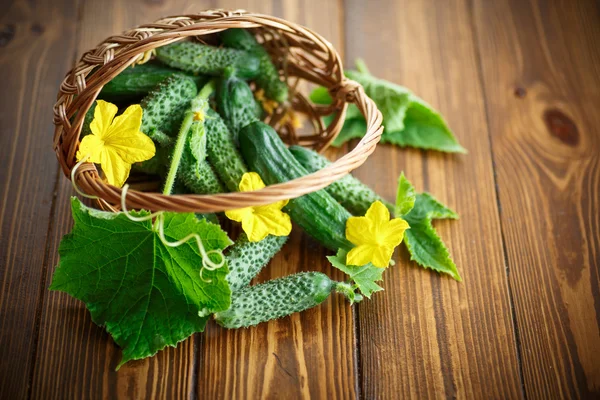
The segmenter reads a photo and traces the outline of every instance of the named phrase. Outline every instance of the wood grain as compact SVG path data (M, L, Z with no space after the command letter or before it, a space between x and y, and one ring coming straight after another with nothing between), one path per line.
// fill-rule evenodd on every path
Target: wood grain
M127 363L116 373L115 368L121 358L121 351L104 330L93 323L83 303L63 293L46 291L58 259L58 245L62 236L70 231L72 224L69 198L73 193L70 183L61 175L53 223L49 236L48 274L43 292L44 301L40 328L41 332L32 384L32 397L41 399L90 398L189 398L194 390L194 363L196 340L192 338L179 344L176 349L169 348L148 359ZM210 7L207 3L174 1L152 3L129 3L116 1L86 2L79 11L80 16L77 49L78 56L106 37L134 26L158 19L162 16L188 12ZM43 149L48 152L49 144Z
M600 6L595 1L537 1L477 2L474 8L475 24L481 55L482 72L495 161L503 230L506 242L510 283L514 300L521 347L525 390L528 398L600 398L600 334L598 325L600 320L600 138L598 105L600 101Z
M322 305L309 311L247 329L227 330L211 324L204 335L200 335L198 381L198 398L271 398L275 399L300 398L356 398L355 377L353 320L351 308L342 296L332 296ZM312 28L328 39L337 47L343 40L341 26L335 23L342 18L342 9L337 3L312 1L302 2L235 2L219 1L216 7L229 8L241 8L276 15ZM318 270L325 272L335 279L343 279L343 275L334 271L327 261L322 247L296 230L287 244L256 281L264 281L301 271Z
M403 170L419 191L428 191L461 214L460 221L438 221L434 225L448 246L464 280L460 283L424 270L409 261L407 251L400 251L397 265L385 273L384 292L359 305L360 354L362 395L367 398L520 398L521 384L507 283L483 94L478 77L477 52L469 15L469 2L461 0L446 1L442 8L437 1L381 1L376 8L362 1L349 1L347 8L347 65L356 57L364 57L373 74L409 87L443 113L461 142L469 151L469 155L448 155L382 146L357 174L393 201L397 177ZM378 35L377 45L370 39Z
M53 192L58 177L55 158L50 146L52 134L52 110L57 88L72 60L74 46L76 1L65 0L52 2L35 2L3 4L0 28L0 73L3 79L0 109L0 243L0 398L24 398L27 393L38 328L37 323L41 289L45 284L44 263L48 226L52 219Z
M538 0L491 2L481 0L415 1L402 0L358 1L163 0L86 2L75 0L57 0L53 2L13 2L5 6L0 21L0 71L5 78L0 103L0 355L0 398L463 398L600 398L600 178L600 23L600 10L597 1ZM51 146L52 106L59 83L75 57L109 35L163 16L216 8L245 9L277 15L315 29L331 41L350 65L356 56L365 58L373 74L408 86L442 112L470 155L458 156L381 146L356 174L392 201L397 177L402 170L419 190L427 190L460 213L460 221L437 221L435 225L453 255L465 282L460 284L414 266L404 250L397 255L397 266L385 272L385 290L352 310L341 296L333 296L320 307L250 329L226 330L210 323L206 331L146 360L129 363L115 373L121 352L102 328L93 324L83 304L64 294L46 291L58 258L58 242L72 225L69 207L70 183L60 175ZM336 279L344 278L327 264L323 248L297 230L257 282L300 271L321 270ZM335 158L346 151L328 152Z

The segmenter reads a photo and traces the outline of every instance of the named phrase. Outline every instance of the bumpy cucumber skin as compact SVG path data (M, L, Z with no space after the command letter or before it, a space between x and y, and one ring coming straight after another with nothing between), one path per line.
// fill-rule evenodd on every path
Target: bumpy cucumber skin
M336 282L332 281L327 275L319 272L303 272L274 280L254 286L247 286L232 294L232 301L230 309L215 314L216 322L226 328L234 328L247 327L302 311L320 304L328 297L335 287Z
M269 235L261 241L257 242L250 242L246 234L242 233L231 248L226 257L227 259L229 270L227 277L231 291L235 292L248 285L253 278L258 275L261 270L282 247L289 237L285 236L277 236Z
M161 83L142 100L141 105L143 109L143 116L140 130L162 146L168 146L170 143L167 139L177 133L185 113L189 106L189 102L197 95L197 87L193 80L187 77L180 75L173 75Z
M211 165L215 167L218 175L229 191L239 191L239 183L244 173L248 171L246 165L233 140L233 136L219 114L211 109L208 109L205 121L205 125L207 133L207 149L208 159Z
M223 43L228 47L236 49L245 50L256 54L260 59L260 73L256 76L255 80L259 87L263 88L266 96L280 103L287 101L288 97L288 88L286 83L281 80L278 72L269 55L263 46L258 43L253 35L248 30L235 28L236 29L229 29L221 33L220 37Z
M145 64L129 67L116 76L103 87L98 98L113 102L118 102L128 100L134 100L143 97L151 91L160 83L174 74L184 74L183 72L157 63L150 62ZM194 80L197 86L200 87L208 80L203 76L189 76Z
M260 68L260 59L255 55L245 51L228 48L219 48L189 41L181 41L157 48L157 59L170 66L176 68L192 73L200 73L215 76L222 76L226 67L232 66L239 77L247 79L253 78L259 74Z
M366 185L350 174L349 174L325 188L326 191L353 215L364 215L374 201L381 201L393 214L394 210L393 205L387 202ZM316 152L301 146L294 145L288 148L298 162L310 173L315 172L328 166L332 163L321 155Z
M250 169L258 173L266 184L274 184L288 181L308 174L306 170L298 163L274 130L267 124L258 121L245 126L240 132L240 148L243 156ZM347 219L352 215L324 190L320 190L291 200L286 209L293 221L329 249L336 251L340 248L350 250L353 246L345 237L345 228Z
M257 107L257 103L250 87L246 82L234 76L228 76L220 81L217 91L217 109L236 140L239 130L250 123L259 119L262 112L261 106Z
M205 160L207 138L203 131L201 134L201 143L192 143L193 138L199 136L193 131L205 129L202 122L196 121L191 126L187 141L179 168L178 175L188 189L197 194L208 194L221 193L224 191L223 187L211 165ZM192 149L195 144L196 148Z

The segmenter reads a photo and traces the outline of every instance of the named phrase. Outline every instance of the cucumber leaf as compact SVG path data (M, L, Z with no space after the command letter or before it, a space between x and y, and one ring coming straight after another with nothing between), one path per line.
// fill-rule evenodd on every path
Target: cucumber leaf
M71 201L74 224L72 232L64 236L59 247L60 261L49 289L66 292L85 303L95 323L104 327L123 350L122 359L116 369L128 361L150 356L167 346L174 346L195 332L203 331L209 314L227 309L230 304L231 293L226 278L228 271L227 265L213 271L204 270L202 278L199 273L203 261L195 240L176 247L165 246L154 229L152 221L134 222L124 214L99 211L86 207L75 197ZM192 232L199 235L206 251L223 249L232 243L226 234L219 226L196 218L192 213L164 213L164 235L169 242L180 240ZM131 212L136 216L147 216L147 212Z
M420 193L415 196L414 206L403 218L409 223L410 229L406 230L404 236L404 240L412 260L416 262L423 267L432 269L438 272L447 274L458 281L462 280L456 266L451 257L447 248L435 230L432 225L432 220L445 218L458 219L458 214L445 206L428 193ZM401 175L399 184L406 187L403 189L398 188L399 193L403 191L407 192L414 191L412 184Z
M401 217L409 213L414 207L416 199L416 194L415 190L413 186L405 177L403 171L398 180L398 184L396 200L395 209L395 217Z
M340 248L335 256L327 256L328 259L333 266L339 269L348 275L358 288L362 294L368 298L375 292L383 290L376 282L381 281L384 268L379 268L369 264L362 266L350 266L346 265L346 258L347 252L341 249Z
M382 143L389 143L404 147L407 146L418 148L448 152L463 153L467 152L458 142L447 126L443 118L425 102L413 95L411 102L404 115L404 129L398 130L387 129L384 121L385 130L381 140Z
M346 76L356 81L362 85L366 93L376 104L382 114L384 131L380 142L404 146L448 152L466 153L465 149L460 145L441 115L428 104L405 87L375 77L370 74L362 61L357 59L357 71L351 70L346 70ZM333 143L334 146L340 146L350 139L364 136L366 132L366 122L356 107L352 104L348 109L345 123L339 135ZM332 100L326 88L316 88L311 94L310 99L317 104L331 104ZM362 121L363 125L358 124L357 121ZM331 119L328 119L325 123L330 123Z

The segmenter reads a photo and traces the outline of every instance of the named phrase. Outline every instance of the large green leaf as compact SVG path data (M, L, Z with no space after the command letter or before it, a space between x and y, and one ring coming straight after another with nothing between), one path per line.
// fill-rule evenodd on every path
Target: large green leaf
M391 143L397 145L449 152L467 152L458 142L442 117L429 105L405 87L375 77L370 74L362 61L357 60L357 71L351 70L346 70L346 76L360 83L364 88L367 95L374 101L381 112L383 117L384 132L381 139L382 143ZM356 107L352 105L348 109L345 123L339 135L333 143L334 146L339 146L351 139L361 137L366 133L366 122ZM325 88L316 88L311 95L311 100L318 104L330 104L332 100ZM331 120L326 120L327 124Z
M167 346L174 346L195 332L203 331L209 314L227 309L230 304L231 291L225 278L228 271L226 265L213 271L203 270L203 280L200 275L202 257L194 240L177 247L168 247L163 244L151 221L135 222L122 213L102 212L85 207L76 197L71 200L74 225L72 232L64 237L59 247L60 261L50 288L66 292L86 303L94 322L105 327L124 352L119 367L129 360L148 357ZM206 251L223 249L232 243L219 226L196 218L192 213L164 213L164 236L171 242L182 239L192 232L199 235ZM142 217L147 212L133 213Z

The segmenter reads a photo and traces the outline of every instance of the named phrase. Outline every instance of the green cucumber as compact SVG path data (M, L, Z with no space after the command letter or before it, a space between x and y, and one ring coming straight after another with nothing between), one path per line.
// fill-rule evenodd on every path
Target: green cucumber
M208 109L205 124L207 132L207 153L210 164L215 167L217 174L229 191L238 191L240 182L243 174L247 172L247 167L234 142L233 136L219 114L211 109Z
M217 105L217 109L231 132L234 136L234 141L236 138L240 129L250 123L259 119L262 113L262 109L258 106L253 93L248 83L237 77L232 69L228 68L224 79L220 80L216 93Z
M226 67L231 66L235 69L238 76L247 79L253 78L259 73L261 65L258 57L250 52L227 48L220 48L189 41L179 41L156 49L156 58L169 66L188 72L196 74L205 74L213 76L222 76Z
M263 88L267 97L281 103L287 101L288 97L288 89L287 84L280 79L279 73L266 49L258 43L256 39L250 32L245 29L236 28L234 29L229 29L221 33L220 37L225 46L236 49L245 50L257 55L260 60L260 73L256 76L255 81L260 88Z
M100 93L98 98L113 102L128 101L134 101L144 96L154 89L156 86L167 78L175 74L184 74L183 72L157 63L150 62L145 64L128 67L106 84ZM197 87L201 87L206 83L207 78L203 76L195 76L189 75L189 77L195 81Z
M132 167L133 170L147 174L154 175L162 176L166 175L167 171L167 167L169 163L169 159L172 148L170 147L168 148L164 147L156 146L156 151L155 155L151 159L141 162L133 164Z
M266 184L274 184L289 181L309 174L293 156L271 126L257 120L241 129L239 138L241 152L249 168L258 173ZM336 251L341 248L348 251L354 247L345 237L345 228L347 219L352 215L324 190L320 190L291 200L286 207L286 211L294 222L329 249Z
M235 292L248 285L251 281L280 249L284 245L288 238L287 236L277 236L269 235L261 241L257 242L250 242L246 234L242 233L231 248L226 257L228 263L229 271L227 278L231 291Z
M193 79L180 75L173 75L162 82L143 99L141 103L143 110L143 116L140 130L147 135L160 145L167 148L174 141L170 138L177 133L184 116L186 110L189 106L189 102L197 95L197 88Z
M178 176L189 190L197 194L207 194L222 193L224 189L214 170L204 157L198 155L200 151L206 153L206 141L205 128L202 122L196 121L192 125L178 172ZM194 144L195 138L199 136L203 138L200 143Z
M95 110L97 103L95 100L94 102L89 109L86 114L84 118L80 135L80 140L84 137L92 133L90 126L91 122L93 121L94 117Z
M394 213L394 206L387 202L366 185L350 174L348 174L325 188L326 191L353 215L364 215L374 201L381 201L389 209L391 213ZM310 173L315 172L330 165L332 163L321 155L316 152L301 146L293 145L289 149L296 160Z
M214 90L214 82L211 81L203 87L198 96L191 100L190 106L185 112L185 117L181 125L179 136L185 135L185 142L179 166L176 172L178 177L182 180L186 187L194 193L203 194L219 193L223 192L223 188L217 176L212 167L207 161L207 132L205 124L206 118L206 114L209 109L209 98ZM170 179L174 182L174 175L170 172L165 185L173 184ZM177 144L174 151L177 152Z
M247 327L302 311L318 305L328 298L331 292L336 288L337 282L333 281L325 274L318 272L303 272L274 280L254 286L247 286L232 294L232 302L229 309L215 314L215 318L218 324L227 328L234 328Z

